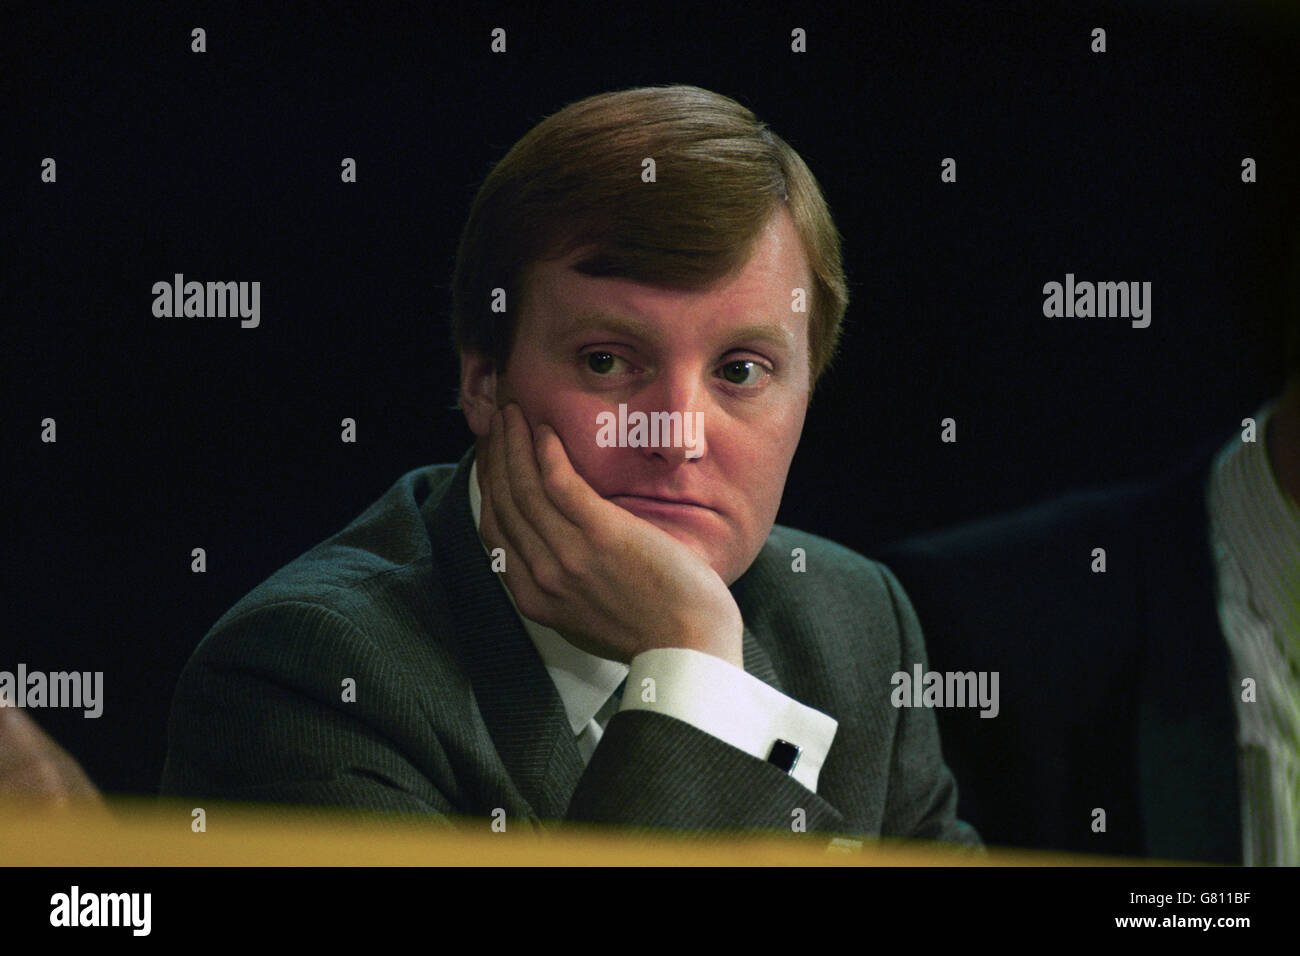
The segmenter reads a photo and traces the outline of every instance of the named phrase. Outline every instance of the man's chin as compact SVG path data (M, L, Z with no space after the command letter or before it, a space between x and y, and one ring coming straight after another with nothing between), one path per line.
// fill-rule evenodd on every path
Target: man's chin
M728 587L742 574L744 569L736 570L734 561L729 554L720 553L718 542L712 541L706 543L697 536L680 528L672 528L656 522L656 526L689 548L715 571Z

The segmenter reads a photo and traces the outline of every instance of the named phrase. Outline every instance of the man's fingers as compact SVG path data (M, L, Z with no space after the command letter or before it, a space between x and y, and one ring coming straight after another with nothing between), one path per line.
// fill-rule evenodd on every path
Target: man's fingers
M511 486L507 456L505 418L499 410L493 415L488 444L488 479L484 497L486 511L491 508L494 528L493 532L506 542L506 581L521 607L531 592L549 592L548 585L555 584L555 577L550 571L556 564L556 559L547 543L521 514L516 503L516 492ZM521 575L531 578L525 585L519 581Z
M533 432L518 405L509 405L503 410L507 449L507 462L513 499L523 517L547 544L551 553L554 555L581 530L554 506L542 482L542 474L539 468Z
M527 565L516 543L513 530L508 530L497 516L491 492L486 487L483 491L480 521L480 531L489 549L502 548L505 556L503 575L507 585L518 603L536 597L536 589L528 576Z
M607 504L574 468L558 434L547 425L539 425L536 431L537 456L540 479L544 490L556 510L572 525L582 528L590 528L600 520L602 505Z
M520 513L511 480L508 458L509 454L506 438L505 418L499 409L493 415L488 436L485 498L490 497L490 504L495 514L497 529L507 539L509 555L531 565L549 555L545 543Z

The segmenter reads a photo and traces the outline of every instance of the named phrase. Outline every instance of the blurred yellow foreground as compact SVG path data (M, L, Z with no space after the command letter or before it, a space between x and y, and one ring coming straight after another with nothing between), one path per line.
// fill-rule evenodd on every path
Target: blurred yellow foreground
M830 866L1062 866L1134 865L1148 861L991 849L983 854L936 844L909 842L841 839L835 848L815 847L805 835L742 835L726 837L689 837L665 831L629 831L567 825L535 831L523 821L499 820L465 818L438 825L415 818L263 805L219 804L119 798L108 800L108 810L88 806L51 809L18 802L0 803L0 862L7 866Z

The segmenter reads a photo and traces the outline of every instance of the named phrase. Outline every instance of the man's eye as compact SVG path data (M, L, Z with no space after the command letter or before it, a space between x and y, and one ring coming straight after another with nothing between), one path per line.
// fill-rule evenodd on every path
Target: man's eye
M723 364L721 369L722 375L729 383L737 385L757 385L769 371L757 362L750 360L738 360Z
M595 351L587 354L587 363L591 371L604 375L612 370L618 360L616 356L611 353L604 351Z

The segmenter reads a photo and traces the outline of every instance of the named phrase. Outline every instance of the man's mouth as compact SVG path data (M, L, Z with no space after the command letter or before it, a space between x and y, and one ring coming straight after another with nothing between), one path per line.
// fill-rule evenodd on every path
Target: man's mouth
M701 514L715 512L712 508L692 499L640 494L617 494L609 496L609 500L629 510L671 514Z

